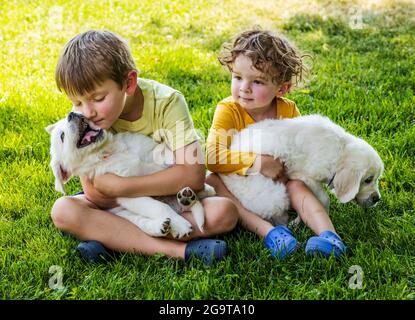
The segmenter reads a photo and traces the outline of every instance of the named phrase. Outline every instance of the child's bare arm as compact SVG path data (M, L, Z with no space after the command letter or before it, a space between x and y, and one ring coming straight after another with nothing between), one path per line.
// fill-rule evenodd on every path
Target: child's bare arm
M257 155L257 156L251 168L248 169L247 173L250 174L258 172L265 176L269 177L275 181L279 181L285 183L289 180L288 179L285 173L284 165L279 159L275 159L271 156L267 155Z
M176 164L168 169L149 175L138 177L120 177L113 174L106 174L95 178L93 182L96 191L110 198L121 197L152 196L175 194L186 185L195 190L199 190L203 188L205 177L205 172L201 150L199 142L195 142L175 151Z
M87 199L88 200L92 202L100 208L103 209L112 208L117 206L117 204L115 198L108 197L108 196L97 190L98 189L94 187L93 181L92 181L86 177L80 177L83 190Z

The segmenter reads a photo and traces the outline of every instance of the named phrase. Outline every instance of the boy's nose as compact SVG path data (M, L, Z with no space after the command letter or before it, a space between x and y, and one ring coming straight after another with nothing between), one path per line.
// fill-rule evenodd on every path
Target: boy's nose
M90 106L86 105L83 109L82 112L85 116L87 119L92 120L93 120L93 119L96 115L96 111L94 111L94 109Z
M245 82L243 82L240 87L240 91L243 92L249 92L250 90L250 88L249 83Z

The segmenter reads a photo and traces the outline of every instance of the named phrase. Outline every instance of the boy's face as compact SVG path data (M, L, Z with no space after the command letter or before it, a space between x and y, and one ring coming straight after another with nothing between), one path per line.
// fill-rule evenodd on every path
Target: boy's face
M253 67L251 59L242 54L241 54L235 59L232 70L232 85L231 83L232 96L235 102L236 102L245 109L250 110L255 110L266 109L271 106L273 99L277 96L282 96L287 91L281 91L281 86L275 85L267 75Z
M108 79L100 85L97 85L93 91L82 96L69 96L69 97L73 104L73 111L80 112L82 113L97 126L103 129L109 129L116 120L125 112L124 108L127 96L127 84L121 90L117 83L110 79Z

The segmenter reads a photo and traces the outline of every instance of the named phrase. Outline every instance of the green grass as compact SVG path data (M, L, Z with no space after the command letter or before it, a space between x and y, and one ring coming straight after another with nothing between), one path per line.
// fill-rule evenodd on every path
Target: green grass
M0 299L415 299L415 215L414 211L415 171L415 97L415 8L413 4L384 1L371 5L366 1L315 1L305 4L301 1L163 1L146 1L70 1L27 1L3 2L0 17L0 137ZM182 91L187 99L196 127L206 136L217 101L229 95L229 76L218 63L216 57L222 43L241 30L256 24L282 31L301 48L314 56L311 72L303 87L289 94L304 114L319 113L326 115L352 133L364 138L377 149L385 164L385 172L380 184L383 199L375 209L364 210L353 204L338 205L333 197L330 214L335 226L349 248L349 254L339 261L305 258L304 247L286 261L280 262L272 259L258 238L239 227L224 237L228 242L230 254L225 260L209 268L196 261L188 264L161 256L148 257L123 254L115 261L102 267L83 263L74 250L76 240L61 237L52 223L49 213L54 202L60 195L54 191L53 179L49 164L49 137L43 128L66 114L70 109L69 100L57 90L54 81L54 68L63 45L76 34L91 28L113 30L128 39L142 77L158 80ZM62 268L64 290L49 289L49 268L55 264ZM362 289L349 289L349 267L359 265L364 272ZM346 18L359 7L365 28L353 29ZM305 226L298 226L293 232L303 245L312 234ZM70 191L78 190L80 182L74 181L69 184Z

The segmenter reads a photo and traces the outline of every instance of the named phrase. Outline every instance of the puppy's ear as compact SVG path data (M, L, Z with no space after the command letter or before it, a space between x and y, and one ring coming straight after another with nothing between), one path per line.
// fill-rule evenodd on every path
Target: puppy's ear
M53 174L55 178L55 190L62 193L63 194L65 194L64 185L69 179L71 175L70 174L70 173L63 168L59 162L52 162L51 165Z
M337 172L333 181L334 189L337 198L341 203L345 203L353 200L359 191L360 186L360 182L363 176L363 171L359 170L347 168L344 168Z
M50 134L51 134L56 125L56 123L51 125L50 125L46 127L45 126L45 131L49 133Z

